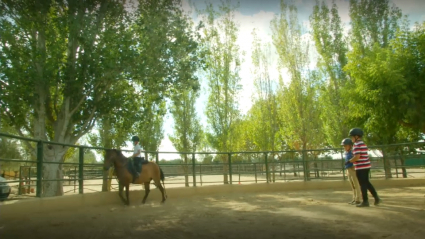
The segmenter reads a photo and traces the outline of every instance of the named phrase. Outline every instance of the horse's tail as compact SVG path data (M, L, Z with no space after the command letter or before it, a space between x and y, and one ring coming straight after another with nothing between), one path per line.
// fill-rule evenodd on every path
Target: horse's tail
M160 178L163 183L165 178L165 177L163 172L161 168L159 166L160 172Z
M165 176L161 168L158 166L160 171L160 179L162 182L163 187L165 195L166 199L167 197L167 196L165 188L165 184L164 182Z

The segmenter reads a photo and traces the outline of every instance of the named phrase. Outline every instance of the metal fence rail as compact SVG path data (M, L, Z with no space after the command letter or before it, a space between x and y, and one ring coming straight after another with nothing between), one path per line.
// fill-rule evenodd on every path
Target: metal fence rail
M308 181L315 180L347 180L344 166L343 149L322 149L298 151L252 152L194 152L188 153L166 152L147 152L151 157L162 169L166 177L165 182L167 187L201 186L216 184L233 184L286 182L296 180ZM16 189L15 195L42 197L43 183L50 181L61 181L64 194L102 191L102 186L108 179L112 179L111 187L113 191L117 189L117 182L114 177L105 177L102 163L92 164L85 163L85 150L105 150L104 148L78 145L69 145L21 137L8 134L0 133L1 139L25 140L36 144L36 156L34 160L11 159L6 157L0 158L0 171L7 180L9 185ZM414 142L401 144L374 146L369 146L372 168L370 178L387 178L412 177L425 178L425 142ZM44 160L44 146L49 144L78 148L78 163L48 162ZM49 180L43 178L43 166L47 164L59 164L60 176ZM169 163L158 160L165 154L172 154L182 159L180 163ZM7 170L7 163L19 164L19 170ZM213 156L217 160L207 163L202 161L208 156ZM143 187L138 185L132 185L133 189Z

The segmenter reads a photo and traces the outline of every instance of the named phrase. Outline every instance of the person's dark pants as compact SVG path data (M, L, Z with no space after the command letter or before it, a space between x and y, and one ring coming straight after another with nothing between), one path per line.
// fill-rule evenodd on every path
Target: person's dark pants
M369 179L369 175L370 169L362 169L360 170L356 170L356 174L361 188L362 197L364 202L368 202L368 195L367 191L369 191L373 196L376 200L378 197L376 190L370 182Z
M134 164L136 173L140 174L141 173L141 169L142 161L145 160L141 157L134 157Z

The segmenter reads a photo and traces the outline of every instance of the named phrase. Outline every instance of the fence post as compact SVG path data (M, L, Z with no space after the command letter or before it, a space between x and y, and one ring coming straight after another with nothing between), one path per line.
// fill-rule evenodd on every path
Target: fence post
M268 184L269 182L269 172L268 161L268 157L267 159L268 154L266 153L264 153L265 157L266 174L266 180Z
M255 179L255 183L257 183L257 174L256 163L254 163L254 171Z
M239 184L241 184L240 177L241 176L240 169L240 164L238 164L237 167L238 174L238 178Z
M196 167L195 160L196 162L195 156L194 152L193 154L192 152L192 166L193 182L193 186L196 187Z
M229 179L231 185L232 183L232 166L231 153L228 153L229 170Z
M156 164L159 164L159 152L156 152Z
M31 165L29 168L29 189L31 194L31 188L32 190L31 184L32 186L31 176L32 178L31 171Z
M200 183L202 187L202 162L200 165Z
M22 175L23 174L22 171L22 166L20 166L19 173L19 178L18 195L21 195L22 193L23 178Z
M396 172L396 178L400 177L397 175L399 174L398 171L397 159L396 157L394 161Z
M84 187L84 182L83 178L84 178L83 172L84 166L84 147L79 147L79 176L78 174L79 182L79 194L83 194L84 192L83 185Z
M36 189L36 197L41 197L42 193L42 183L43 165L43 145L42 141L38 141L40 142L37 142L37 170Z

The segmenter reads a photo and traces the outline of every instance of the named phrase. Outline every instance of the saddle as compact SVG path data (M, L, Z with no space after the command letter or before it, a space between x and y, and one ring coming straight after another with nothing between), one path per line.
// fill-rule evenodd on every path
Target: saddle
M134 180L133 180L134 182L136 178L138 173L141 174L142 170L142 165L146 164L149 162L145 160L144 157L136 157L138 158L130 159L128 165L127 163L127 168L129 172L133 175Z

